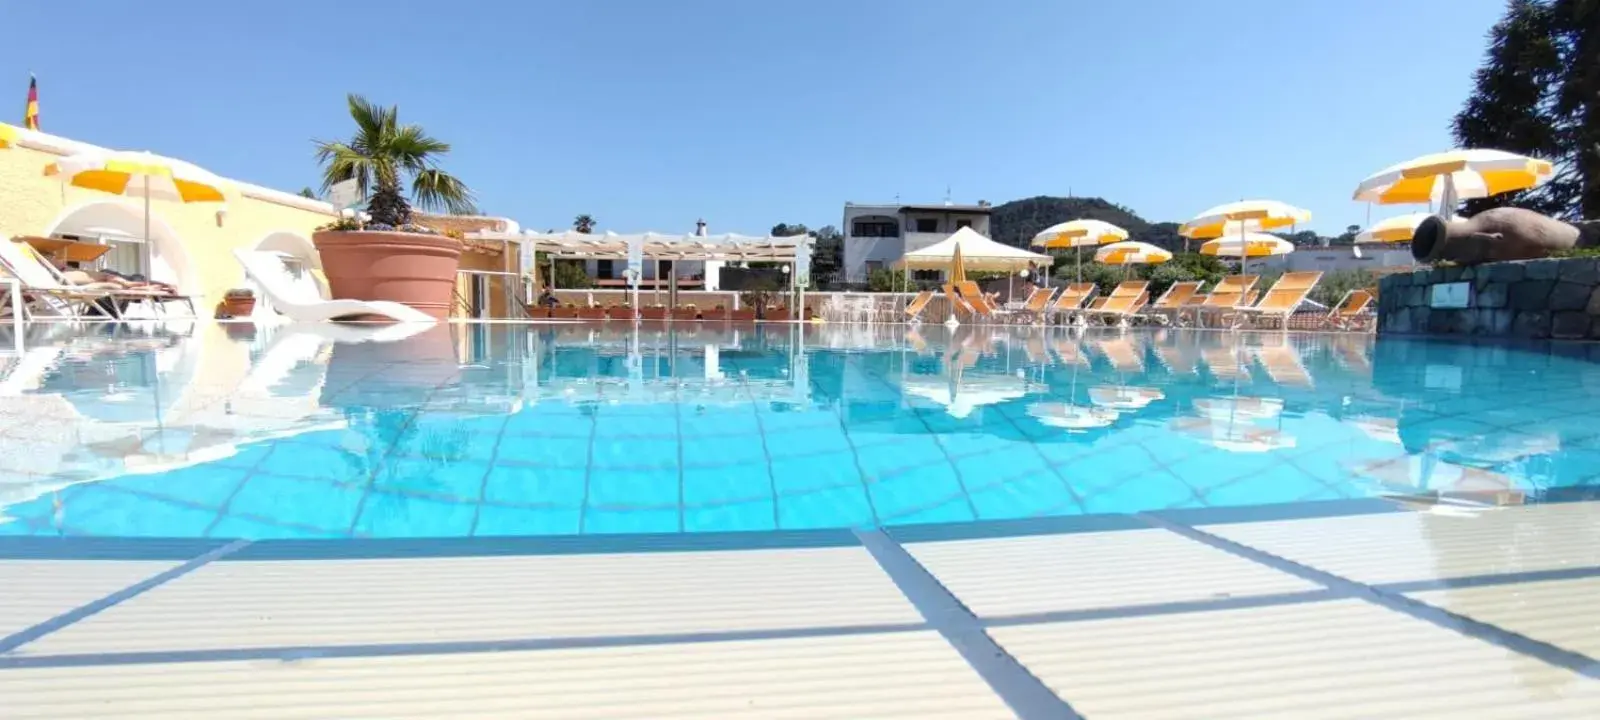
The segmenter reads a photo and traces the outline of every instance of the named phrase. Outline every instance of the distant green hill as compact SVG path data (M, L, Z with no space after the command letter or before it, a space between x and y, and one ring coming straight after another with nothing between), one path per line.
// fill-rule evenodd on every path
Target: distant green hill
M1131 239L1148 243L1173 251L1183 251L1185 240L1178 234L1179 222L1149 222L1131 210L1098 197L1065 197L1037 196L996 205L992 208L991 231L993 240L1019 247L1025 247L1039 231L1054 224L1079 219L1095 219L1111 223L1129 231ZM1321 237L1310 231L1280 234L1298 245L1320 245Z

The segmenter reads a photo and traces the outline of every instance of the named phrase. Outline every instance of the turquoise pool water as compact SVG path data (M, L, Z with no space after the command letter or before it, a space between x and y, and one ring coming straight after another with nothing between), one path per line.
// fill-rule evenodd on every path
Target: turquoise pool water
M1599 351L1587 345L1506 346L1344 335L1222 333L1185 330L1093 331L876 327L631 327L614 323L594 326L464 326L412 329L152 327L38 328L0 361L0 535L263 538L436 537L734 531L898 525L1326 501L1394 495L1468 505L1540 501L1554 492L1600 482Z

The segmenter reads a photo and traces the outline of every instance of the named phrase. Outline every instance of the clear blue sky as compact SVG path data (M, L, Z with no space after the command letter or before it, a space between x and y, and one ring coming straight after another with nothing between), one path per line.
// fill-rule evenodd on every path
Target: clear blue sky
M1100 195L1153 220L1182 220L1213 204L1249 197L1278 198L1313 210L1317 229L1330 233L1367 218L1366 206L1348 200L1356 181L1386 165L1450 146L1449 121L1467 93L1501 0L1146 0L1121 3L1074 0L470 0L274 0L270 2L56 0L7 3L0 66L14 93L15 123L20 123L28 71L40 76L43 130L99 144L177 156L231 177L291 191L317 182L311 139L344 137L351 129L342 98L351 90L400 107L401 115L455 146L445 165L474 188L486 213L513 217L529 228L565 227L581 212L616 232L689 230L702 215L716 232L763 233L774 223L838 224L845 201L940 202L949 186L957 202L1002 201L1043 194ZM1373 218L1410 209L1375 208Z

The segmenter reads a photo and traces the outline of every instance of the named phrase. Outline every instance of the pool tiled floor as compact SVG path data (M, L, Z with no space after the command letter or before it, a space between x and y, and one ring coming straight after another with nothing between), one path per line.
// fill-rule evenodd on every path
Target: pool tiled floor
M197 545L184 559L91 559L49 558L36 538L0 542L0 677L0 718L652 717L1025 717L1153 718L1592 717L1600 714L1600 619L1589 602L1600 589L1600 554L1593 540L1600 503L1570 502L1439 516L1391 506L1360 514L1313 513L1252 522L1200 514L1045 519L1034 524L962 525L942 539L937 528L781 534L433 541L259 542L223 547ZM187 571L145 589L140 584L176 567ZM118 553L137 558L137 541L125 541ZM973 632L996 654L974 653ZM718 495L714 478L698 491ZM929 582L907 581L911 567Z

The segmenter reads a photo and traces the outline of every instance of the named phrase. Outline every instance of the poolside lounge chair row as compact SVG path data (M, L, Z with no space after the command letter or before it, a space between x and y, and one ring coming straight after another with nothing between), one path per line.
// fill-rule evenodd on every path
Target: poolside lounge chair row
M1232 328L1273 322L1286 329L1290 319L1322 278L1321 272L1294 272L1284 274L1264 293L1256 289L1260 277L1239 275L1224 278L1208 293L1201 294L1202 283L1195 281L1175 282L1151 304L1148 281L1122 282L1106 295L1096 297L1096 286L1091 283L1074 283L1058 291L1051 287L1035 289L1019 309L1006 311L994 306L971 281L944 285L943 292L955 314L979 321L1043 323L1053 318L1061 322L1083 322L1093 319L1124 325L1138 320L1177 325L1209 323ZM1376 293L1370 289L1351 290L1313 327L1349 330L1363 325ZM904 309L909 321L919 321L934 295L930 290L918 294Z
M139 287L126 287L118 283L75 283L30 245L24 242L0 240L0 272L20 285L21 302L14 308L9 295L0 301L0 311L19 314L27 321L47 317L70 319L89 317L121 319L123 310L131 303L147 302L159 313L164 314L166 303L187 305L191 317L195 316L193 297L166 291L155 286Z

